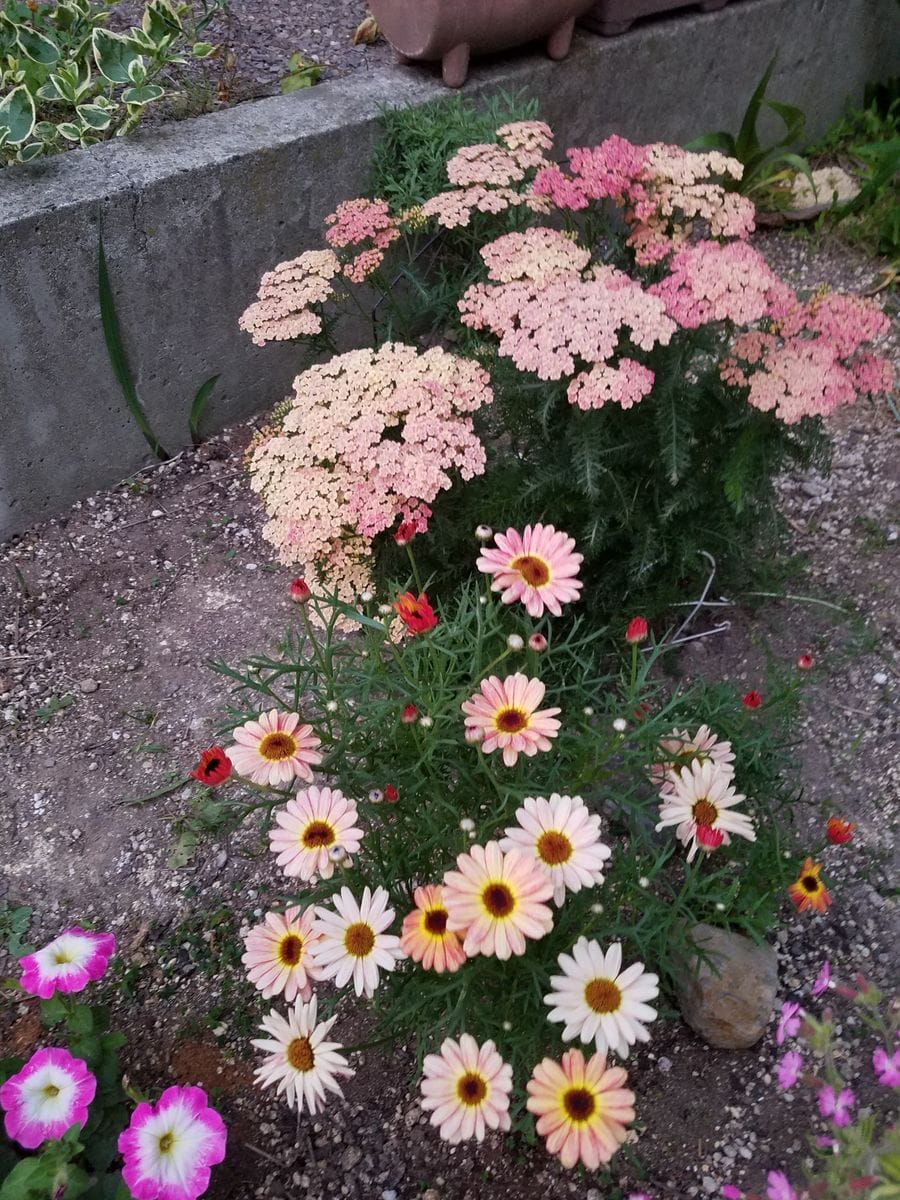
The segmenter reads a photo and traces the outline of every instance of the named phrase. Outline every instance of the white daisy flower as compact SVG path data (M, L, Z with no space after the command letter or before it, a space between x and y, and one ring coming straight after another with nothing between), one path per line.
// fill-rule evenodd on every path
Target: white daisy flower
M744 813L732 810L747 797L736 792L731 783L733 777L731 768L708 760L701 762L696 760L672 775L673 790L661 797L657 831L672 825L676 826L676 836L688 849L687 861L691 863L700 847L709 852L730 843L732 833L754 842L756 837L751 817Z
M371 998L379 983L379 970L393 970L397 960L403 957L399 937L384 932L394 920L394 910L388 907L388 892L380 886L372 893L367 885L359 903L346 886L333 897L334 910L317 907L315 929L322 937L316 948L316 962L322 978L333 979L336 986L343 987L352 979L356 995Z
M620 943L613 943L605 954L597 941L580 937L574 946L571 955L561 954L557 960L564 974L550 977L554 990L543 998L545 1003L552 1008L547 1020L554 1023L564 1023L563 1040L568 1041L578 1037L584 1043L595 1042L597 1052L604 1056L611 1052L627 1058L630 1047L638 1041L650 1041L644 1024L655 1019L658 1012L646 1003L658 995L658 975L644 972L643 963L638 962L622 970L622 948Z
M518 825L507 828L499 844L502 851L517 850L538 861L550 877L554 887L554 901L557 907L562 906L567 890L577 892L583 887L592 887L603 882L603 866L611 854L611 849L600 840L600 817L589 810L580 796L573 797L554 793L549 797L526 797L516 813Z
M314 996L306 1003L298 999L288 1011L286 1019L274 1009L262 1020L261 1029L269 1037L253 1040L252 1045L268 1053L263 1063L255 1072L258 1084L264 1088L276 1085L278 1095L283 1093L289 1106L303 1112L304 1103L309 1113L314 1114L326 1101L326 1091L343 1096L337 1077L354 1075L345 1057L339 1052L341 1044L324 1040L337 1017L317 1023L317 1000Z

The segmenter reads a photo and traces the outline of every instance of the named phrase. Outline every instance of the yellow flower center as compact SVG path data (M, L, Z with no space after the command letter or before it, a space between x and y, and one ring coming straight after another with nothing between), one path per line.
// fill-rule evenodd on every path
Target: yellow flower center
M597 1103L595 1095L587 1087L574 1086L566 1089L562 1098L562 1103L566 1114L570 1121L576 1124L586 1124L597 1110Z
M442 936L446 930L448 918L447 910L443 909L431 909L426 912L424 916L423 923L425 930L433 936L438 937Z
M44 1096L48 1099L53 1099L60 1094L60 1088L56 1085L52 1083L46 1084L42 1090Z
M291 1041L287 1050L287 1061L295 1070L306 1072L311 1070L314 1065L314 1053L308 1038L304 1037L298 1037Z
M606 978L595 978L585 986L584 997L587 1004L595 1013L604 1014L617 1011L621 1005L622 995L621 991L614 981Z
M72 954L66 950L62 949L59 949L54 952L53 961L55 965L66 965L74 961Z
M301 834L301 843L307 849L316 849L333 845L336 840L336 832L330 824L324 821L314 820L307 825Z
M511 569L517 571L525 582L536 589L544 586L550 581L551 575L549 566L544 560L533 555L521 555L511 561L510 565Z
M543 833L537 843L537 854L543 862L550 866L560 865L568 861L573 853L573 845L567 836L559 831L551 830Z
M528 727L528 716L523 710L512 707L507 707L499 710L495 716L495 726L500 732L512 734L520 732Z
M294 967L301 961L304 943L302 938L298 935L290 933L282 938L278 945L278 959L283 966Z
M703 798L696 801L692 808L692 818L696 824L706 826L712 826L718 817L719 813L717 807L707 799Z
M347 928L344 939L345 948L350 955L361 958L370 955L375 945L375 936L371 926L364 922L360 922L351 925Z
M491 881L483 890L481 894L481 900L485 909L492 917L502 919L509 917L517 906L515 896L507 884L499 881Z
M285 731L275 731L267 734L260 740L258 752L263 759L272 762L278 762L293 757L297 750L297 743L293 736Z
M175 1136L173 1132L169 1131L159 1137L158 1147L160 1154L168 1154L174 1145L175 1141Z
M487 1094L487 1083L480 1074L470 1071L460 1077L457 1086L457 1094L459 1099L464 1105L472 1107L477 1106L483 1102Z

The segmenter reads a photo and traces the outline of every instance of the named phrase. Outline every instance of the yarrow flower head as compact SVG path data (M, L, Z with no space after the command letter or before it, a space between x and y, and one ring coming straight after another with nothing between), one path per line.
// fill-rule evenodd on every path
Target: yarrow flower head
M202 753L198 764L191 773L191 777L211 788L224 782L230 777L232 770L232 763L222 747L213 746Z
M807 858L801 868L798 879L787 888L789 895L799 913L810 909L824 913L831 903L831 897L820 877L822 864L815 864L811 858Z
M76 926L65 930L44 947L33 954L20 957L19 964L22 972L20 983L23 991L47 1001L57 992L66 994L80 992L91 982L99 980L105 973L111 956L115 953L116 939L112 933L93 933Z
M500 748L505 766L514 767L521 752L529 757L551 748L551 739L556 737L560 726L556 716L561 710L557 707L537 709L545 694L545 685L538 680L517 673L502 680L494 675L481 681L480 691L462 703L466 729L483 731L482 749L486 754Z
M628 1125L635 1117L634 1094L626 1088L627 1074L623 1068L608 1068L606 1058L596 1053L587 1062L579 1049L565 1051L560 1063L546 1057L535 1067L527 1086L527 1109L537 1117L536 1132L545 1139L548 1152L559 1157L563 1167L570 1169L580 1161L588 1170L596 1170L601 1163L607 1163L626 1139Z
M548 1021L564 1024L563 1041L569 1041L577 1037L584 1043L594 1041L598 1052L605 1056L612 1051L625 1059L634 1043L650 1041L645 1025L655 1019L658 1012L647 1003L658 996L658 976L644 971L643 963L637 962L622 970L622 945L614 942L605 953L597 941L579 937L570 954L560 954L558 961L563 974L550 977L554 990L543 999L551 1009Z
M378 986L380 970L392 971L403 956L399 938L385 932L394 920L394 910L389 907L389 895L382 886L373 891L367 885L358 901L346 886L332 897L333 909L317 907L315 927L321 938L316 948L316 962L323 978L333 979L337 987L343 987L352 980L356 995L371 998Z
M512 1068L501 1059L492 1040L479 1046L471 1035L463 1033L458 1041L448 1038L444 1040L439 1054L428 1054L424 1060L421 1086L422 1108L431 1113L430 1123L438 1128L441 1138L453 1144L473 1138L480 1142L489 1128L507 1132L511 1125L508 1109L512 1082Z
M283 993L287 1002L291 1003L298 996L307 1001L312 994L312 984L318 977L315 962L315 947L318 937L313 928L314 915L311 909L302 910L299 906L289 906L283 914L268 912L263 922L253 927L245 937L246 951L241 959L248 969L248 978L266 999Z
M229 748L228 754L237 773L258 784L276 786L292 783L296 777L309 782L313 780L312 766L321 763L322 757L318 750L320 740L310 725L302 724L300 715L273 709L234 729L235 744Z
M400 946L405 955L427 970L433 970L437 973L456 972L467 959L462 936L448 928L449 913L440 886L428 885L415 889L413 897L415 909L404 917Z
M239 320L239 327L252 335L254 344L261 346L271 341L290 340L302 337L311 337L322 331L322 315L314 309L333 297L334 289L331 281L342 271L340 261L331 250L307 251L295 259L283 262L263 276L256 302L245 311Z
M261 1028L266 1037L253 1040L251 1044L267 1053L264 1062L255 1072L258 1084L264 1088L276 1085L277 1094L284 1095L289 1107L314 1115L326 1104L328 1092L341 1097L343 1093L337 1079L355 1074L342 1053L342 1044L325 1040L337 1017L321 1022L317 1020L317 999L314 994L307 1003L299 999L288 1009L286 1018L273 1009L262 1021Z
M553 883L535 860L514 850L504 854L497 843L492 841L483 847L475 844L469 852L457 857L458 871L450 871L444 876L442 892L448 915L447 928L464 935L463 947L467 955L493 955L502 960L526 952L526 938L541 939L551 930L553 922L552 911L545 902L552 896Z
M118 1148L124 1160L122 1178L135 1200L194 1200L205 1192L209 1185L212 1167L224 1160L227 1137L225 1126L219 1114L208 1106L206 1093L198 1087L170 1087L164 1092L156 1105L141 1103L135 1109L128 1128L119 1135Z
M7 1135L26 1149L35 1149L46 1140L58 1140L73 1126L83 1126L88 1120L88 1108L96 1094L96 1080L84 1061L74 1057L65 1049L49 1048L36 1051L18 1072L10 1076L0 1087L0 1107L5 1112L4 1125Z
M708 852L729 843L733 834L755 842L756 836L751 818L745 814L733 810L746 798L731 786L731 768L723 769L713 762L694 759L690 766L682 768L674 774L672 791L662 796L656 831L674 825L677 838L688 848L687 862L693 861L699 847Z
M517 825L508 827L498 845L503 852L515 850L534 858L552 880L554 901L558 908L562 905L567 891L578 892L583 887L595 887L603 882L605 864L613 852L600 839L600 817L589 810L580 796L571 797L554 793L549 797L526 797L516 813Z
M583 555L574 552L575 541L566 534L558 531L552 525L538 524L533 527L527 524L522 534L512 528L495 536L495 548L485 548L477 560L477 569L492 576L491 589L500 593L504 604L521 601L532 618L540 618L546 609L556 616L561 616L561 605L578 599L583 584L577 577Z
M345 797L339 789L311 787L298 792L285 806L274 813L275 823L269 834L270 849L276 854L278 864L288 876L310 881L316 875L326 880L334 874L334 864L329 853L338 846L349 856L357 853L364 832L357 826L358 812L354 801Z

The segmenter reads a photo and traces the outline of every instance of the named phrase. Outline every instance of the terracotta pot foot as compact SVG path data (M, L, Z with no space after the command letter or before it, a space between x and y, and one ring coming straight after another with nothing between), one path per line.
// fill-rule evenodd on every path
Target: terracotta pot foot
M575 21L574 17L565 22L551 33L547 42L547 55L554 60L560 60L566 57L570 50L574 31Z
M470 46L465 42L454 47L443 55L442 62L442 70L443 82L447 87L456 88L461 87L466 81L468 70L470 54Z

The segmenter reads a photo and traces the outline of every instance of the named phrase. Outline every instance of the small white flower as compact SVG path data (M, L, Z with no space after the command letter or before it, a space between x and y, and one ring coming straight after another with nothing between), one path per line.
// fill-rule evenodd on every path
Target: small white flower
M594 711L593 707L589 706L585 706L583 709L583 713L586 717L590 717L594 715Z
M338 1052L342 1049L340 1044L324 1040L337 1017L317 1023L317 1001L314 995L308 1003L297 1000L286 1019L273 1009L263 1020L261 1028L267 1037L253 1040L252 1044L267 1053L263 1065L256 1070L257 1081L262 1088L277 1085L277 1093L283 1093L289 1106L302 1111L305 1106L312 1115L325 1104L327 1091L343 1096L337 1077L354 1075L345 1057Z
M623 718L616 718L613 722L613 728L616 732L621 733L625 732L627 729L627 721Z
M422 727L429 728L433 727L433 719L429 716L425 716L421 717L419 722Z
M641 876L638 881L639 886L644 889L649 888L650 882L649 878L645 876Z
M332 897L333 909L317 907L314 929L322 937L316 948L316 962L323 978L333 979L337 987L343 987L352 980L356 995L371 998L379 985L379 970L393 970L398 959L404 958L398 937L384 932L394 920L394 910L389 907L388 892L379 886L373 893L367 885L359 902L346 887Z
M475 827L474 822L471 818L465 817L459 821L460 829L467 833L472 831Z
M590 812L581 797L554 793L549 797L526 797L516 813L517 825L507 827L499 843L502 852L517 851L535 859L550 878L554 886L554 900L557 907L562 906L567 891L577 892L583 887L593 887L603 882L605 864L612 851L600 839L600 817Z
M331 700L326 703L325 708L329 713L333 713L337 711L339 706L335 700Z
M381 604L378 608L379 615L385 616L389 616L393 614L393 609L391 605L387 604Z
M507 645L510 650L515 651L520 651L524 649L524 640L520 635L512 634L507 637Z

